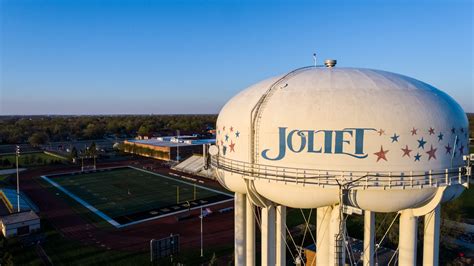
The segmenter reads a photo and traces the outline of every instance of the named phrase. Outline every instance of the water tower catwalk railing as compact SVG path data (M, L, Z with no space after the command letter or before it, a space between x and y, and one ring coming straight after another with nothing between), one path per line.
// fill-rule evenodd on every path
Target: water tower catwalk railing
M338 187L342 184L351 184L350 187L355 188L371 189L375 188L386 189L399 189L416 188L439 187L448 186L456 184L468 184L471 173L470 167L462 167L424 171L402 171L392 172L380 171L374 172L352 171L341 171L272 166L271 165L255 164L226 158L222 156L217 155L211 157L211 165L218 169L233 173L242 175L249 178L262 179L273 181L292 183L304 185L314 185L322 187L331 186Z
M364 215L364 240L363 265L372 266L377 261L375 241L375 210L351 206L353 201L347 201L350 190L396 190L401 191L407 189L413 190L436 189L436 193L421 205L416 205L412 208L401 208L396 210L397 214L391 224L399 217L399 246L392 258L396 256L399 265L416 265L417 224L419 216L424 218L423 264L428 265L438 265L440 221L440 204L443 198L443 194L451 186L458 187L446 197L452 197L460 189L457 185L468 186L472 169L469 161L463 166L454 168L438 169L426 171L341 171L265 165L230 159L218 154L211 156L210 162L220 180L226 172L236 176L232 178L245 179L247 194L236 192L235 203L235 228L236 265L255 265L255 218L260 228L262 243L262 265L284 265L286 249L289 243L280 239L286 239L287 232L291 236L289 229L286 225L286 206L273 202L259 204L260 194L252 183L261 179L269 183L273 182L308 187L339 189L339 202L317 208L316 226L317 230L315 244L318 250L317 265L344 265L347 250L345 222L349 211ZM255 211L255 205L261 211L260 217ZM302 254L296 254L292 259L300 258ZM394 210L385 210L381 212L393 212ZM309 220L305 218L306 226Z

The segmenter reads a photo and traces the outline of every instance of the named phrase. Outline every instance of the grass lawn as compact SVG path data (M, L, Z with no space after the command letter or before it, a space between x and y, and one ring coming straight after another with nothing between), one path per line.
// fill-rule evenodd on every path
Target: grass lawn
M7 174L3 175L0 175L0 188L1 186L5 186L9 185L8 178L11 174Z
M35 246L26 246L28 247L22 245L18 238L6 239L2 238L1 243L1 247L3 254L8 253L12 255L14 265L43 265L35 250Z
M212 190L196 186L190 183L185 182L130 168L121 168L109 170L78 174L71 174L48 177L53 181L77 197L99 210L110 218L123 220L126 218L133 221L138 214L165 209L172 211L173 207L179 204L183 204L187 201L196 201L207 200L219 197L231 198ZM61 194L65 194L57 190L55 191Z
M36 152L34 153L29 153L21 154L19 158L19 168L24 167L39 166L51 164L55 162L59 162L64 161L64 159L41 152ZM12 168L16 167L16 156L12 154L13 155L4 155L0 156L0 169L5 169ZM8 160L8 164L4 163Z

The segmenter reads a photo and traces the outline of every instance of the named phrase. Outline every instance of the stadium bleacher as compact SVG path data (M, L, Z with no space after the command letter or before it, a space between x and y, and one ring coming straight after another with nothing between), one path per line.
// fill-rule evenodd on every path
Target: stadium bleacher
M192 155L192 156L188 158L180 163L172 167L171 169L182 172L200 176L208 178L215 179L214 175L212 171L208 169L205 169L205 163L203 157L200 155Z
M16 212L18 199L17 194L15 189L6 188L2 188L1 190L0 188L0 195L2 200L5 204L11 213L12 212ZM39 209L24 193L20 192L20 210L23 211L29 211L31 210L38 213Z

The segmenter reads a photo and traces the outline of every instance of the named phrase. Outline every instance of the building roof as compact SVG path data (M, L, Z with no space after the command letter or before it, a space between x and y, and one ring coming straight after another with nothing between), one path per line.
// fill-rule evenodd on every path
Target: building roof
M27 212L14 213L1 217L0 218L0 219L4 225L19 223L34 220L39 219L39 217L35 212L31 211L27 211Z
M184 140L180 140L180 142L176 142L168 140L150 139L146 139L148 140L128 140L128 142L132 142L133 143L149 145L153 146L170 147L178 147L191 146L196 145L211 144L215 143L215 139L206 139Z

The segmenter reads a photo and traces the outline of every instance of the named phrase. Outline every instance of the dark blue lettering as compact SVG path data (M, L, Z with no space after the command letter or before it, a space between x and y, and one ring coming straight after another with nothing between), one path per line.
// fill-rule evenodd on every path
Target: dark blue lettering
M302 151L303 151L306 146L306 138L303 132L298 130L293 130L289 132L287 139L287 145L289 149L293 152L298 153ZM297 134L300 138L300 148L295 150L293 146L293 137L294 133L298 133Z
M279 127L279 152L277 157L273 158L268 157L267 154L268 153L270 149L267 149L262 152L262 156L264 159L271 160L280 160L285 157L286 151L286 127Z

